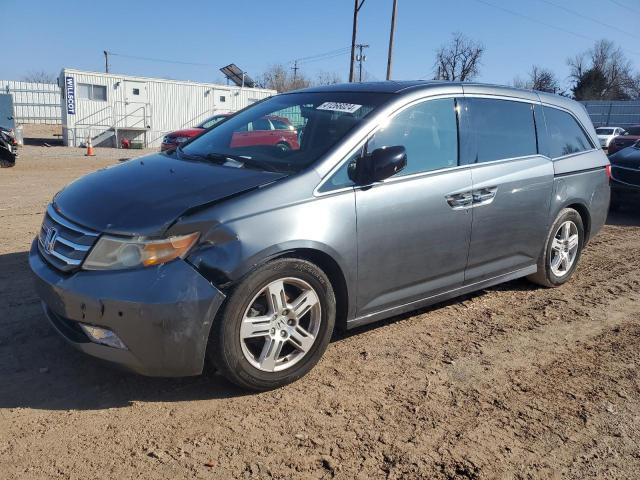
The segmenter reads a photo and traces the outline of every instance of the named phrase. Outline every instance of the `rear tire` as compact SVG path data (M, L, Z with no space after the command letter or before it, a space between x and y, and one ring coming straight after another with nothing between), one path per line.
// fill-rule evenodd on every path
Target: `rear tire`
M281 151L285 152L291 150L291 146L287 143L285 142L281 142L276 144L276 147L280 149Z
M15 162L13 162L6 160L0 160L0 168L8 168L13 167L15 166Z
M576 210L569 208L565 208L559 214L549 230L544 247L537 264L537 272L527 277L531 282L547 287L557 287L567 282L573 274L577 266L584 244L585 234L582 218Z
M335 326L336 302L333 288L324 272L314 264L305 260L290 258L281 258L268 263L256 269L237 284L229 294L223 309L217 316L212 326L208 349L208 355L214 366L229 380L242 388L259 391L270 390L293 382L308 373L320 359L327 347Z

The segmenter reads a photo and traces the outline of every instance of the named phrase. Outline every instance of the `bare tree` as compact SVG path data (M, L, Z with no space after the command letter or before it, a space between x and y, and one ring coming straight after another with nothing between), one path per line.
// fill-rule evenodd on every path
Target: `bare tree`
M274 64L267 69L260 77L259 83L265 88L274 89L280 92L284 92L309 87L312 83L307 77L300 73L294 74L282 64Z
M36 71L31 71L22 77L22 81L29 82L53 84L57 83L57 76L48 72L44 70L38 70Z
M338 73L334 72L319 72L314 81L314 85L331 85L341 83L342 79Z
M533 65L526 80L523 80L518 77L514 79L513 83L514 87L534 90L551 93L560 93L561 91L558 79L552 71L535 65Z
M579 100L593 99L610 100L637 98L640 91L640 75L633 71L632 63L627 59L621 48L616 46L612 41L602 39L596 42L593 48L568 59L567 62L571 70L570 78L575 82L572 90L575 98Z
M482 44L466 37L461 32L453 33L453 37L450 43L442 45L436 52L436 59L434 65L434 79L438 80L461 81L466 81L471 80L477 76L479 72L480 61L485 49Z

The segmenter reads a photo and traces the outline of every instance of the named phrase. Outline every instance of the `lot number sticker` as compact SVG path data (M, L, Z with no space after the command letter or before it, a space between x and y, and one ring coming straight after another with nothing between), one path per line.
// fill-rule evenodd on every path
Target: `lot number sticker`
M325 102L316 108L319 110L335 111L339 112L354 113L361 108L362 105L348 103L334 102Z

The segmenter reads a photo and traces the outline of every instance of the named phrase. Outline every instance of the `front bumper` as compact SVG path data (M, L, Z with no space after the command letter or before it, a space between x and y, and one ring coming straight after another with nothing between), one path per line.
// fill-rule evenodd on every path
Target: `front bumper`
M160 266L120 271L81 271L71 274L64 274L52 268L42 258L34 240L29 256L30 266L35 275L36 290L42 301L47 316L58 332L75 347L88 354L120 365L138 373L151 376L183 376L196 375L202 372L211 324L225 296L185 261L177 260ZM78 322L110 329L126 344L127 349L119 349L91 342L79 327Z

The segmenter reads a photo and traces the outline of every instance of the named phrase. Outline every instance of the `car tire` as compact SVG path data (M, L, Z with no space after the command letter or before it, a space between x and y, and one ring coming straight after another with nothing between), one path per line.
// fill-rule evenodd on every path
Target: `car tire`
M8 168L13 167L15 166L15 162L13 162L6 160L0 160L0 168Z
M316 265L308 261L295 258L280 258L259 267L248 275L230 291L222 311L216 317L212 326L208 349L208 356L214 367L227 379L245 389L260 391L273 389L293 382L308 373L317 363L327 348L335 326L336 302L332 285L324 272Z
M565 208L558 214L549 231L546 238L544 248L537 262L537 272L527 277L531 282L547 287L559 287L570 279L576 268L584 245L585 235L582 218L576 210L569 208ZM570 233L567 237L567 228ZM577 240L573 238L577 234Z
M287 151L291 150L291 146L288 143L284 142L280 142L276 144L276 147L283 151Z

